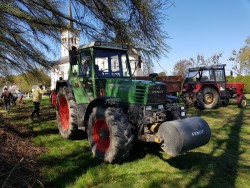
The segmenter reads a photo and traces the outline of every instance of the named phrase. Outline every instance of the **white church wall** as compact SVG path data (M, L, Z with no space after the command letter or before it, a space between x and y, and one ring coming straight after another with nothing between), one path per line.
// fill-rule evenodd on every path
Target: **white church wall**
M142 61L141 63L141 67L138 66L138 59L134 57L129 56L131 57L129 57L130 61L131 71L134 76L144 76L143 71L143 67L144 63Z
M69 51L72 47L73 46L77 47L78 48L80 44L80 37L79 39L80 32L79 30L75 30L74 32L67 31L63 31L61 35L61 43L62 41L61 50L61 57L66 57L67 55L68 57Z
M70 66L69 62L67 62L63 64L60 64L56 66L58 68L52 68L51 75L51 88L52 90L55 89L56 85L56 81L60 79L58 78L62 77L63 80L67 80L68 78L68 73Z

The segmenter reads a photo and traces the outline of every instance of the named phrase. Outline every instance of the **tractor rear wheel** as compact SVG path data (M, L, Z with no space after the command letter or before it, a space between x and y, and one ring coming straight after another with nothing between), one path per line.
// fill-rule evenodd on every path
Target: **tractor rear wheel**
M198 100L198 105L202 108L207 109L211 109L216 107L219 101L219 95L218 90L217 92L214 88L210 87L205 87L199 94L203 95L201 96L202 100Z
M246 97L242 97L239 102L238 105L239 108L245 108L247 105L247 98Z
M102 106L98 106L93 108L92 112L89 118L87 131L88 135L88 139L93 155L97 158L106 162L112 163L121 162L125 160L129 155L131 151L132 147L133 135L131 132L131 125L128 121L126 116L121 109L112 107L103 108Z
M59 91L57 97L56 108L56 112L57 120L59 131L62 137L72 139L79 135L78 133L77 118L77 106L72 92L67 89L69 88L65 87L59 89Z

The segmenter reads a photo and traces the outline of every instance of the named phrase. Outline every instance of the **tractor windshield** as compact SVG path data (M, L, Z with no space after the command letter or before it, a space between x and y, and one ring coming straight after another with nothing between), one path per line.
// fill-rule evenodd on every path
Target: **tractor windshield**
M185 77L185 82L194 82L198 79L197 78L201 77L199 75L199 71L191 71L187 73Z
M94 48L92 57L91 52L90 50L85 50L80 53L80 60L81 64L80 71L80 75L82 75L85 77L90 77L92 73L92 66L94 67L94 71L95 77L131 77L131 73L128 59L127 58L127 52L124 50L109 49L99 48Z
M130 69L127 58L127 54L126 51L122 50L106 49L96 48L94 52L95 60L95 71L97 76L100 77L129 77L131 76Z

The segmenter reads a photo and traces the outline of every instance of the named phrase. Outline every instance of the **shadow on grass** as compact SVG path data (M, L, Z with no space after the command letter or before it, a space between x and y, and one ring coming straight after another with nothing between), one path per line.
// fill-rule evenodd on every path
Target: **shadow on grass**
M17 105L15 106L11 106L10 117L12 121L25 121L29 119L29 117L34 109L33 102L29 101L27 101L21 106ZM40 113L42 118L43 116L43 122L46 121L48 121L55 120L56 116L55 112L55 108L47 105L46 107L44 104L41 104L41 106ZM37 120L36 122L38 122Z
M205 187L236 187L235 183L237 174L239 156L242 152L239 148L241 125L243 121L244 109L241 109L237 117L231 117L228 122L224 122L224 126L220 130L216 130L216 134L225 134L226 130L228 136L224 139L219 139L212 137L213 141L213 147L211 153L207 154L204 154L200 152L193 152L191 151L173 158L165 160L162 155L160 145L154 143L150 143L136 142L129 158L124 163L143 159L146 155L151 154L157 156L175 168L188 171L194 168L199 172L186 187L194 187L199 184L204 176L208 177L209 181L208 185ZM45 174L46 187L65 187L74 182L77 178L81 176L91 169L103 163L93 158L89 147L82 147L75 150L69 154L56 157L48 154L40 157L39 162L42 167L46 169L46 172L53 171L58 171L55 176L49 174ZM42 124L56 119L54 109L50 107L45 107L41 110L43 117L43 122L34 122L34 126L43 126ZM34 132L34 136L45 136L53 134L59 134L55 123L55 128L50 125L43 129ZM220 111L216 110L202 111L191 111L191 114L200 116L204 115L208 117L218 117L218 114L224 114ZM152 181L148 187L161 187L161 183ZM31 112L33 110L33 106L28 106L21 109L23 112L27 111ZM218 156L215 154L218 150L225 150ZM29 116L24 117L18 116L14 118L19 119L26 118ZM229 103L232 108L237 104ZM71 147L66 145L65 145L65 147Z
M188 170L194 167L198 168L199 172L197 176L191 181L187 187L193 187L199 183L205 174L209 179L209 184L205 187L236 187L235 183L237 176L238 163L239 157L243 151L240 151L240 138L241 126L243 123L244 109L240 109L240 111L233 121L232 120L233 118L228 119L228 122L225 122L224 125L216 134L226 134L222 132L227 132L228 137L224 139L216 139L213 135L212 131L213 147L211 153L207 154L189 152L185 154L166 160L170 165L181 170ZM214 114L217 111L212 110L206 112L206 115L212 117L218 117ZM223 151L219 156L214 156L218 150ZM204 113L198 111L198 115Z
M79 148L75 150L75 151L68 155L63 155L63 157L61 157L43 156L39 161L42 165L44 169L45 167L50 174L46 174L44 178L45 178L44 182L46 182L44 186L47 187L65 187L75 181L78 177L82 176L82 174L86 173L88 169L95 167L101 164L101 162L93 158L91 153L88 147L82 147L84 148Z
M59 132L57 128L55 127L56 128L51 127L50 128L42 129L34 132L33 136L35 137L40 136L52 135L53 134L59 135Z
M129 158L125 162L131 162L142 159L147 155L150 154L157 156L168 163L170 165L181 170L190 170L194 167L199 172L197 176L193 178L187 187L192 187L198 185L206 175L209 180L207 187L235 187L235 183L237 175L238 164L239 156L241 153L239 149L239 144L241 125L243 121L244 109L241 109L239 114L235 118L231 117L221 128L221 130L217 130L216 134L222 134L226 131L228 136L224 139L217 139L213 137L213 147L211 153L205 154L198 152L193 152L191 151L173 158L165 160L162 156L160 145L153 143L136 142ZM51 187L63 187L74 182L77 178L81 176L90 169L103 163L93 158L89 147L84 147L82 151L82 148L69 155L66 155L62 158L52 157L42 158L40 162L47 168L50 168L50 165L54 165L51 168L55 169L59 168L61 170L57 177L48 181L46 179L46 186ZM198 116L205 114L208 117L217 117L223 113L217 110L210 110L205 112L201 111L196 112ZM38 131L35 135L57 134L59 133L56 127ZM152 181L151 185L155 187L160 187L161 183ZM224 150L224 152L218 156L214 154L219 150Z
M129 157L125 162L132 162L138 160L143 159L146 155L151 154L156 156L160 156L161 148L159 144L155 143L147 143L139 141L138 141L134 143L132 151Z
M174 157L170 158L166 160L167 159L162 158L162 160L166 161L167 163L175 168L179 169L180 170L189 170L198 165L201 166L198 168L202 168L202 169L207 166L208 166L211 161L215 158L210 155L205 154L200 152L187 152L187 153Z
M237 172L239 156L241 154L240 147L240 133L243 122L244 109L241 109L239 114L235 118L234 122L230 128L228 134L229 139L225 139L224 142L220 140L216 141L212 152L210 153L212 154L224 144L226 144L226 148L223 153L219 156L217 157L216 162L216 166L214 166L213 172L213 176L210 177L209 186L208 184L209 187L213 186L215 182L222 181L225 177L229 177L227 179L227 183L232 186L235 187L235 181L237 176ZM230 120L224 125L226 126L231 123Z

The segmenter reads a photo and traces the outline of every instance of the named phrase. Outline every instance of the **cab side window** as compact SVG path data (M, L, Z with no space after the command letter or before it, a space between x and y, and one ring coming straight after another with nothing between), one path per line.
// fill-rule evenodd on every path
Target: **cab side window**
M215 70L215 73L216 81L225 81L225 77L224 72L223 70Z

